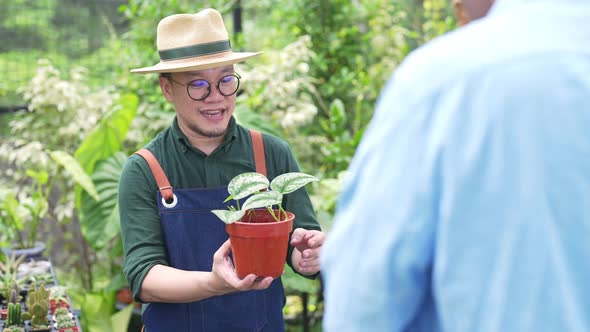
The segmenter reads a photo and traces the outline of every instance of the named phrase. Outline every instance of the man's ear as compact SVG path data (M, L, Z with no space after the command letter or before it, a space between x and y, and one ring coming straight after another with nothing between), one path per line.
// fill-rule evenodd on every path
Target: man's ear
M172 85L171 81L167 78L163 76L159 76L159 82L162 93L166 99L170 102L172 102L173 96Z

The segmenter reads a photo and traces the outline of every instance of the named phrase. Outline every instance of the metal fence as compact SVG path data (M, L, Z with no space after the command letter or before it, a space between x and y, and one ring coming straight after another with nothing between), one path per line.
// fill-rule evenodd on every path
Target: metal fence
M118 9L127 0L0 0L0 111L9 111L23 107L24 103L17 91L19 87L28 84L35 72L39 59L49 59L57 69L67 69L78 63L91 67L93 62L101 62L100 55L96 55L98 50L108 42L112 34L126 31L128 24L124 16Z

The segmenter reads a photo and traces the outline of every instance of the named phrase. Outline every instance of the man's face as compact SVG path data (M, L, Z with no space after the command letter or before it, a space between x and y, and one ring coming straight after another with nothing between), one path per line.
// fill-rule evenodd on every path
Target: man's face
M492 5L494 0L454 0L452 1L454 9L459 25L464 25L472 21L480 18L486 15Z
M235 102L236 94L229 96L225 96L221 94L217 87L217 83L224 77L234 73L233 65L224 67L215 68L192 72L172 73L171 76L175 82L171 82L168 78L160 77L160 85L163 93L167 100L173 103L176 110L179 127L189 139L221 138L225 135L228 124L235 108ZM197 101L188 96L186 85L198 79L208 81L210 86L210 93L205 99Z

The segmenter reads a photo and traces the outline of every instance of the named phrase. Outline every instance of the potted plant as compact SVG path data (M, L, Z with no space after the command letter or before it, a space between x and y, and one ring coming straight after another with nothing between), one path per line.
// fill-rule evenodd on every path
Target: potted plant
M47 320L47 316L49 304L49 293L43 286L42 286L29 292L26 301L26 306L28 311L23 314L23 320L31 320L31 331L50 331L51 327L49 325Z
M32 170L27 170L27 175L33 179L31 192L18 195L12 192L8 192L2 197L0 207L0 217L3 221L0 225L0 246L3 252L8 256L13 252L18 256L25 256L28 258L41 258L45 250L45 244L39 241L38 227L41 220L47 212L48 208L47 200L49 187L46 185L48 181L48 174L44 171L37 172Z
M20 295L19 287L24 283L24 279L19 279L17 272L21 263L23 262L24 256L18 257L14 253L7 257L7 258L4 262L0 262L0 298L2 298L2 302L8 301L12 291L14 289L17 295Z
M318 179L308 174L296 172L286 173L278 176L270 182L264 175L254 172L248 172L235 176L228 185L229 196L224 202L234 201L236 205L228 206L228 210L212 210L217 217L226 223L226 230L230 237L232 248L233 259L238 277L243 278L249 274L253 274L263 277L279 277L283 271L288 245L289 235L292 230L295 217L293 213L284 210L282 203L283 196L292 192Z
M8 313L7 318L4 324L6 326L3 331L6 331L7 327L11 331L24 331L22 316L22 308L20 303L14 303L10 302L12 303L8 303Z
M53 320L56 321L62 317L63 316L67 316L73 319L74 316L73 315L67 308L60 308L56 310L52 317Z
M59 332L75 332L79 331L79 330L76 323L74 319L68 315L63 315L56 317L56 320L55 327L58 331Z
M50 287L49 304L49 310L52 315L54 314L56 310L60 308L64 308L69 309L70 305L68 298L66 296L64 288L60 286Z

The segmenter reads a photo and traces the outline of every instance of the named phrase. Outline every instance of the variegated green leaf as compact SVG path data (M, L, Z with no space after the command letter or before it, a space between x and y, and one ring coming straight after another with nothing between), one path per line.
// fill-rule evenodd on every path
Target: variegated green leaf
M62 166L72 177L94 200L98 201L99 197L96 189L93 182L88 174L84 170L77 160L72 156L66 152L62 151L51 151L49 153L52 159Z
M315 181L319 181L316 177L303 173L295 172L291 172L280 175L274 178L270 186L273 191L277 191L284 195L293 192L309 183Z
M253 172L246 172L248 173L243 173L233 178L228 185L228 191L233 198L233 199L238 200L246 197L261 190L268 188L269 182L267 178L263 175L259 173Z
M241 211L219 210L212 210L213 213L220 219L227 224L230 224L235 222L239 220L244 216L245 212L246 211Z
M275 205L280 204L282 200L282 194L278 192L272 191L265 191L267 192L262 192L254 195L248 198L244 203L242 207L242 211L264 207L269 207Z

